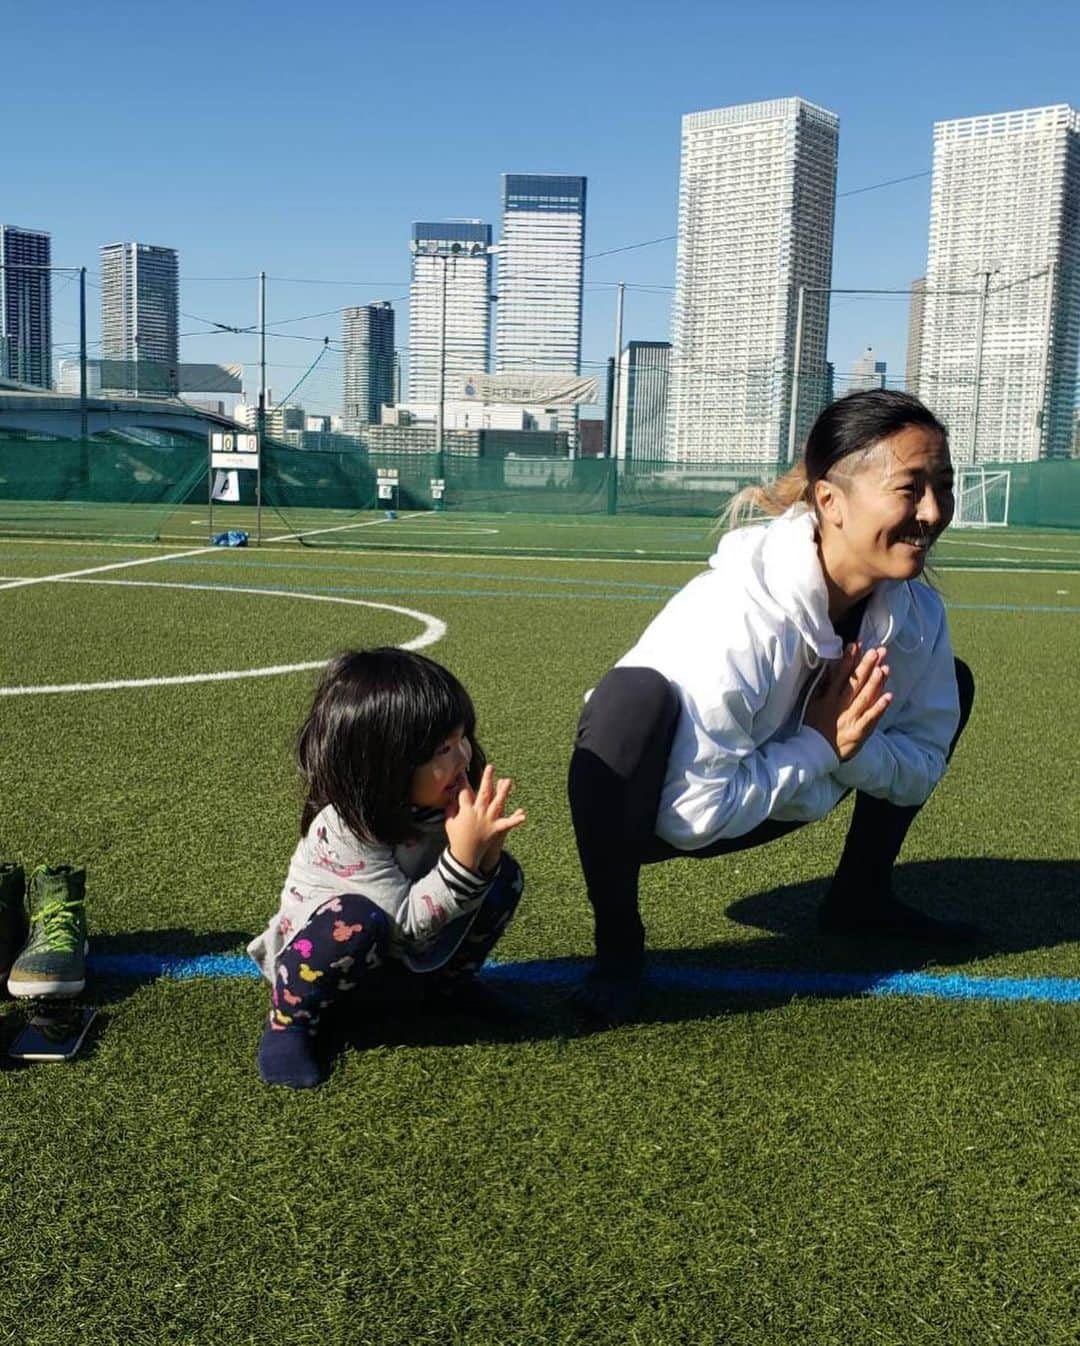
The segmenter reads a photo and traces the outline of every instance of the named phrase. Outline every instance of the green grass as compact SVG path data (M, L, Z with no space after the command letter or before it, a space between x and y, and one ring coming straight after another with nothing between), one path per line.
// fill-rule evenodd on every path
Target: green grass
M861 998L652 994L639 1025L581 1038L559 993L532 988L533 1024L515 1037L423 1022L367 1024L322 1091L297 1097L262 1087L252 1060L266 997L258 983L211 981L95 984L101 1015L93 1045L73 1064L0 1070L1 1343L288 1343L659 1346L705 1343L1076 1343L1080 1139L1075 1117L1079 1039L1076 1007ZM445 620L448 634L429 651L461 675L479 706L482 741L531 814L513 846L527 873L526 898L498 953L506 961L574 959L588 952L589 926L564 797L565 768L581 696L701 560L581 560L605 521L589 521L575 560L277 548L210 553L0 592L8 638L0 649L0 687L126 679L307 662L350 644L410 640L418 622L374 609L300 600L290 591L413 607ZM235 951L271 914L295 837L299 796L289 750L315 678L312 672L219 683L4 698L2 858L86 862L95 950ZM1080 976L1076 833L1080 786L1073 671L1080 656L1080 538L1007 532L950 537L939 568L956 648L977 674L977 709L949 773L912 832L897 879L904 894L981 921L989 937L980 959L956 970L988 976ZM839 950L812 934L812 910L840 849L846 811L767 849L649 869L642 888L651 943L668 961L736 968L893 967L881 950ZM55 575L183 550L0 539L0 575ZM700 520L642 523L700 559ZM0 1046L18 1018L10 1005L0 1015Z
M205 504L130 505L75 501L0 501L0 534L67 539L82 538L139 545L157 541L195 546L207 544L210 534L236 527L277 545L301 536L305 547L315 549L499 555L606 560L659 560L697 562L715 547L717 526L714 517L660 517L623 512L612 516L601 514L483 513L403 511L391 522L382 510L359 511L294 507L283 513L266 504L259 517L252 506L217 504L211 514ZM954 530L936 546L938 565L983 568L1004 564L1056 569L1080 566L1080 532L1008 528Z

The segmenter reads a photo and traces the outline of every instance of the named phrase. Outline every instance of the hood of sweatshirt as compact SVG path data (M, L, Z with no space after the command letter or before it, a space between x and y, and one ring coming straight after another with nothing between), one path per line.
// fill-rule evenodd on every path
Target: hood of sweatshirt
M834 630L828 611L828 593L817 548L815 515L807 507L797 504L767 524L740 528L725 535L708 563L713 569L738 572L754 600L778 619L790 619L818 660L835 660L843 653L843 643ZM889 645L905 620L912 601L905 581L882 581L871 594L864 619L865 644Z

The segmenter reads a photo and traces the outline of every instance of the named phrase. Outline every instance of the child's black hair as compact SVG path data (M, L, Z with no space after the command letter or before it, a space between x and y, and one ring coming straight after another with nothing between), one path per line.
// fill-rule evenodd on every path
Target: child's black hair
M361 841L395 845L407 839L415 830L408 797L414 769L430 760L439 744L460 727L472 743L473 753L467 776L474 788L478 785L486 760L475 738L475 711L467 691L447 669L423 656L389 646L342 653L330 662L322 675L310 712L298 736L297 757L308 790L300 825L304 836L320 809L332 804L349 830Z

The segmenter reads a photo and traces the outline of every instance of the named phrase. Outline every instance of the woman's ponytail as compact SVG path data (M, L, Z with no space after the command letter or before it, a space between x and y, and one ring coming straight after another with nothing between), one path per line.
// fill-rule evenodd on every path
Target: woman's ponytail
M811 494L805 461L801 458L786 474L771 482L747 486L733 496L722 513L722 524L725 530L730 530L751 522L761 515L773 517L783 514L794 504L800 501L810 504Z

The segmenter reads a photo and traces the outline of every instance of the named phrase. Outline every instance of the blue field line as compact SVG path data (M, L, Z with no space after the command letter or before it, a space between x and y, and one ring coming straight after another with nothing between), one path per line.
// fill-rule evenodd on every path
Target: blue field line
M1064 613L1073 614L1080 613L1080 606L1070 605L982 603L977 604L945 601L945 605L948 610L1017 612L1028 613Z
M865 972L770 969L726 969L703 966L682 966L660 963L649 970L649 985L662 990L731 994L752 996L905 997L968 1001L1080 1003L1080 978L1049 977L1029 978L995 977L898 971ZM223 954L180 956L146 953L90 955L89 970L96 975L145 980L189 980L196 979L261 980L261 973L247 956ZM571 987L580 979L586 960L559 959L512 963L489 963L483 975L494 980L553 987Z
M276 586L215 584L200 586L206 591L250 593L259 590L281 593L369 596L419 598L448 597L541 600L566 600L570 595L514 589L438 588L362 585L292 585ZM1037 604L954 603L946 600L945 605L948 610L991 611L1017 613L1080 614L1080 606ZM648 586L653 591L636 593L576 592L571 596L578 601L623 601L656 602L667 593L676 593L679 587ZM94 585L94 579L73 579L70 583Z
M523 582L578 588L601 583L606 586L671 593L677 592L681 586L633 580L622 580L606 577L602 580L528 574L518 577L482 572L461 571L455 568L453 574L455 579L501 580L519 579ZM256 570L296 570L302 566L303 572L355 573L355 564L319 565L298 562L284 563L265 561L256 557L228 557L227 559L240 568ZM379 565L376 572L381 576L404 576L431 579L431 569L403 568ZM181 560L175 564L195 566L211 566L220 561L219 557L208 556ZM687 557L687 565L700 564L695 557Z

